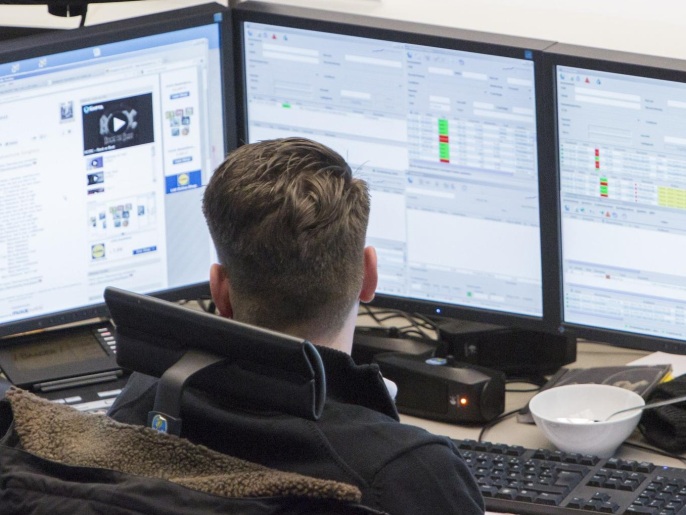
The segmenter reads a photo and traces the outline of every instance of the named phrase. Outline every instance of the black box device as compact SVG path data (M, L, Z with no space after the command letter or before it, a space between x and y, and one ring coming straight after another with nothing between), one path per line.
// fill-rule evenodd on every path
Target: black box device
M447 345L447 354L451 355L457 360L464 362L500 370L511 376L542 376L556 372L561 366L576 361L577 342L575 337L565 334L559 334L505 327L477 322L457 321L450 318L437 323L439 338Z
M463 363L454 363L442 358L426 358L395 353L385 353L376 356L375 360L384 376L397 384L398 388L396 403L399 412L420 417L455 423L483 423L491 420L504 412L505 392L505 375L501 372L474 365Z

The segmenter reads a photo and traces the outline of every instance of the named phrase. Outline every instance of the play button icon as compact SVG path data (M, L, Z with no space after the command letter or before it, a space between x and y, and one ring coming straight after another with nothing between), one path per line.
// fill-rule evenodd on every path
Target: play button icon
M100 122L100 132L104 135L119 135L133 131L136 129L138 124L136 120L137 112L134 108L126 109L119 108L102 115Z
M117 133L121 132L128 124L128 120L120 113L115 113L112 118L112 132Z

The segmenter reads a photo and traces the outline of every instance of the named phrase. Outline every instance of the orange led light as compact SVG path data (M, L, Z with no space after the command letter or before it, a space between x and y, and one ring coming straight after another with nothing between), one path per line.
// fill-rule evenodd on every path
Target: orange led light
M464 397L461 397L459 400L460 405L462 406L466 406L468 403L468 399Z

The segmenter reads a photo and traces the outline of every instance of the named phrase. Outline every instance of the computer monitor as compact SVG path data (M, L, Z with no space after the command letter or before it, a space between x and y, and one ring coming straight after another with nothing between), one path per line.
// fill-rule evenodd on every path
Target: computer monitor
M208 294L208 272L215 255L201 209L202 192L212 172L235 143L235 122L233 92L230 12L216 3L67 31L59 31L7 41L0 48L0 216L4 224L0 234L0 337L108 315L102 294L107 285L175 300Z
M686 246L686 62L669 59L599 50L559 44L552 47L547 55L550 77L556 88L555 103L558 168L558 209L560 236L560 251L562 327L582 337L642 349L686 353L686 268L682 260Z
M554 278L541 251L546 222L541 205L550 197L540 194L547 181L538 179L544 154L540 121L543 103L538 62L542 50L552 43L399 21L341 14L250 1L238 3L233 11L236 42L236 63L241 73L237 85L241 139L247 142L290 136L310 137L337 150L370 186L372 202L368 241L378 252L379 282L375 304L428 315L452 317L524 328L556 328L556 313L549 311L545 284Z

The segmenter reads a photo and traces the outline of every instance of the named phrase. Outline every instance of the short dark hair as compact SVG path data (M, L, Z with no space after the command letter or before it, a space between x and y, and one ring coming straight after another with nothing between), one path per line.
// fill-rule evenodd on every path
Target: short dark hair
M370 205L368 188L364 181L353 177L350 167L338 153L319 143L303 138L284 138L243 145L231 153L214 173L204 194L203 209L221 264L226 268L237 303L233 300L235 316L246 322L277 330L296 324L322 324L326 332L339 330L360 293L363 277L364 248Z

